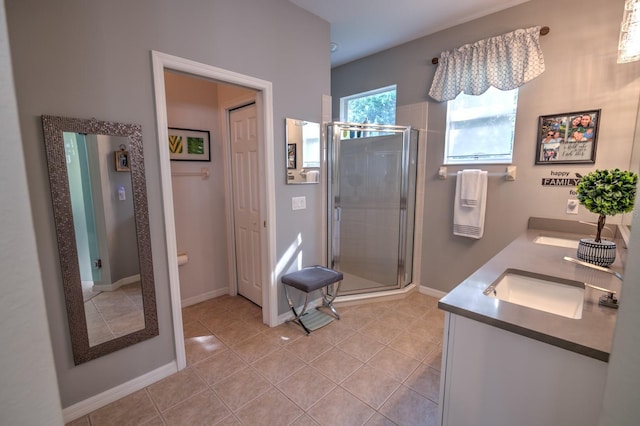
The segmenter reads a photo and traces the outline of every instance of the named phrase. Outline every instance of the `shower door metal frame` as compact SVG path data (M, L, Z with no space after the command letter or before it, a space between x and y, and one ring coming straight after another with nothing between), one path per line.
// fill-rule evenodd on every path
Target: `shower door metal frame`
M327 238L331 240L327 245L327 256L329 267L333 268L340 263L339 230L335 228L336 219L340 220L341 210L339 176L339 162L341 138L341 132L345 130L360 132L380 132L402 134L401 180L400 185L400 200L399 205L400 213L398 233L399 237L398 246L398 256L396 280L396 285L372 289L363 290L362 293L392 289L398 289L403 288L405 279L407 230L407 218L411 135L411 126L382 125L341 122L332 122L327 125L327 173L328 177L327 194L328 199L327 208Z

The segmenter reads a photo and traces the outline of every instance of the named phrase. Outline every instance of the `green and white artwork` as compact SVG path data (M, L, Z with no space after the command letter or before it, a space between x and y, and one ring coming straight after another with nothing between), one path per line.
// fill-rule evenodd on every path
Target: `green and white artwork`
M211 161L210 152L210 132L207 130L198 130L178 128L169 128L168 132L170 159L174 161Z

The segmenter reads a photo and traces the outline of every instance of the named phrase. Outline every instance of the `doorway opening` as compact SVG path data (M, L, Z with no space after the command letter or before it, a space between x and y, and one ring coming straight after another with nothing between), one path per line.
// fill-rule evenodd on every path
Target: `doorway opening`
M255 228L261 238L255 253L262 261L257 273L262 286L262 301L263 322L271 326L277 323L277 291L275 275L271 266L275 264L275 186L273 161L267 161L273 158L274 145L273 140L273 101L272 86L270 82L211 66L158 52L152 51L152 55L159 149L161 184L166 242L173 327L177 366L179 370L186 368L186 360L182 322L182 304L178 266L176 229L170 155L168 147L169 136L165 80L165 71L170 71L198 78L241 87L255 91L255 131L261 142L252 156L257 173L256 186L260 215L260 220ZM228 123L229 112L237 105L220 106L226 109L225 117ZM232 199L233 188L227 183L226 188L228 201ZM227 227L233 226L233 214L228 214ZM225 167L230 164L229 151L225 151L226 158ZM224 138L229 141L230 134L225 134ZM235 294L235 288L231 288L230 294ZM230 169L225 174L230 177Z

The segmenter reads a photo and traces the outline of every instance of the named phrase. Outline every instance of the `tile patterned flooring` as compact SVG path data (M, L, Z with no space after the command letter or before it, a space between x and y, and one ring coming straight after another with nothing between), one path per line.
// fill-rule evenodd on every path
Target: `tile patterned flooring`
M299 326L290 323L271 328L261 323L261 309L242 297L223 296L182 309L188 368L72 422L72 426L83 425L296 425L435 425L437 420L444 314L437 309L437 299L414 292L399 300L364 303L350 306L335 305L342 318L306 336Z
M94 292L83 288L83 293L87 299L84 303L87 328L90 347L99 344L144 328L144 318L142 294L139 280L131 284L125 285L113 291Z

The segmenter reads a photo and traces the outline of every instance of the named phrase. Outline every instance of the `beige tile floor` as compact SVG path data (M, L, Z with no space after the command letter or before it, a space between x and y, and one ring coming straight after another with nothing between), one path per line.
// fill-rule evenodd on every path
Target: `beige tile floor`
M437 308L437 300L414 292L403 299L346 306L337 305L342 318L306 336L300 327L291 323L272 328L262 325L260 308L241 297L223 296L183 309L183 315L187 368L146 388L97 410L71 423L75 425L296 425L436 425L437 418L444 315Z
M123 286L113 291L93 292L82 289L87 299L84 303L87 328L90 347L99 344L144 328L144 321L143 303L140 282L137 282Z

